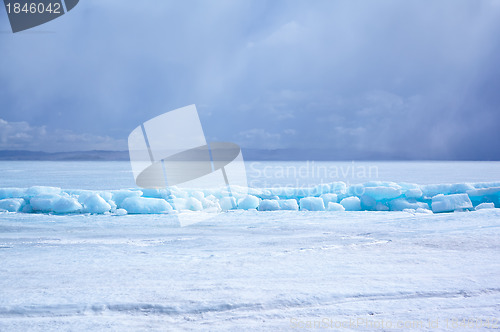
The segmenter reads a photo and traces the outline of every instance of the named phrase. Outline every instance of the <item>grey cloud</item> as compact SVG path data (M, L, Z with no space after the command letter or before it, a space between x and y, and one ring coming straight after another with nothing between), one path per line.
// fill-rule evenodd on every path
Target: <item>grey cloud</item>
M316 148L343 158L413 158L424 159L459 158L500 159L499 137L498 60L500 56L500 8L497 1L482 0L400 1L393 0L357 1L149 1L139 5L131 2L87 0L63 17L42 27L55 33L37 34L0 34L0 85L0 116L11 122L29 121L31 125L49 130L66 130L122 140L141 122L172 109L196 102L206 135L222 141L235 141L253 148L257 144L263 148ZM267 134L280 136L280 140L263 139ZM293 130L296 135L284 135L284 130Z
M112 138L108 136L101 136L86 134L78 134L71 131L58 129L53 131L49 130L44 126L39 127L33 126L26 122L10 122L0 119L0 150L23 150L52 152L75 151L98 150L109 150L113 151L120 150L126 150L126 141Z

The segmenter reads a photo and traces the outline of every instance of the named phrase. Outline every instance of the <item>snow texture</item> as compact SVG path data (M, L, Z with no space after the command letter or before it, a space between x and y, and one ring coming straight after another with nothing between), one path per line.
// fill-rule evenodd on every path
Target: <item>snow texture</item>
M0 212L0 290L0 331L319 331L476 331L476 328L452 328L453 320L471 319L471 325L481 318L483 325L489 320L493 327L480 330L498 331L500 268L498 260L500 231L500 209L487 209L465 213L432 214L409 212L337 212L283 211L265 212L239 210L217 215L217 220L195 224L190 227L176 227L174 215L113 215L85 214L63 215ZM339 323L353 321L360 324L349 328L298 328L314 321L321 322L324 318ZM418 327L405 329L393 328L398 321L422 324ZM129 198L128 204L148 202L143 199ZM382 321L394 324L392 328L380 327Z

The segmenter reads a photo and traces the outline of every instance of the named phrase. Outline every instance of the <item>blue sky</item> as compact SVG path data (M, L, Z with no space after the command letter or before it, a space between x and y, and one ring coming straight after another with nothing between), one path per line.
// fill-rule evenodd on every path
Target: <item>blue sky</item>
M5 10L0 10L0 149L63 151L99 149L127 150L126 137L139 124L166 111L196 103L208 140L236 142L245 148L274 149L316 149L337 159L402 158L429 159L500 159L500 0L400 1L271 0L155 1L82 0L71 12L53 21L26 32L11 34Z

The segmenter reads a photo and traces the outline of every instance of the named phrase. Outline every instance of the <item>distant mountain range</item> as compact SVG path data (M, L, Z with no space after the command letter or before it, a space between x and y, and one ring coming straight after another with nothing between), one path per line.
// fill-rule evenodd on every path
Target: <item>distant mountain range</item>
M51 161L129 161L129 151L106 151L100 150L65 152L47 152L37 151L15 150L0 150L0 160L23 160L42 161L42 160ZM243 156L245 160L277 161L292 160L348 160L346 159L339 159L332 158L333 154L329 154L324 150L316 150L312 149L308 150L292 149L260 150L262 149L243 149Z
M99 150L68 152L54 152L54 153L38 151L14 150L0 150L0 160L25 160L40 161L44 160L49 161L82 161L86 160L91 161L129 161L129 156L128 151L105 151Z
M394 160L414 160L416 159L398 154L389 154L381 155L377 153L364 153L361 158L359 153L349 151L335 152L330 150L320 149L281 149L269 150L242 148L244 160L263 161L305 161L309 160L326 161L350 161L355 160L359 161ZM63 152L50 152L19 150L0 150L0 160L11 160L54 161L129 161L129 155L128 151L109 151L99 150L85 151ZM444 157L440 159L433 160L486 160L482 158L472 159L457 157L451 159Z

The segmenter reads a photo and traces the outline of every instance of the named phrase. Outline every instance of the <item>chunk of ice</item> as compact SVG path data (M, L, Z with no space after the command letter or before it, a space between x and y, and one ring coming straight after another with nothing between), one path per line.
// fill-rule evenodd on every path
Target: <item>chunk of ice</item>
M201 202L197 199L195 197L191 197L187 199L186 204L187 209L188 209L192 211L201 211L203 210L203 206Z
M232 210L237 208L236 199L233 197L227 196L222 198L221 198L219 202L221 209L224 211Z
M123 201L127 198L132 197L141 197L143 194L143 192L139 190L129 190L125 189L123 190L118 190L112 191L112 199L116 204L116 205L120 206Z
M324 211L325 209L325 205L323 199L319 197L304 197L306 198L301 198L299 203L301 212L302 211Z
M26 197L26 189L20 188L0 188L0 199L11 198L21 198Z
M98 214L102 214L111 210L111 205L104 200L101 196L95 193L86 198L84 202L85 211L91 213Z
M491 209L495 208L495 207L494 203L482 203L477 206L476 206L475 210L487 209Z
M168 202L163 199L154 198L138 197L127 197L121 204L120 208L125 209L128 213L133 214L158 214L167 213L172 211L172 207Z
M266 200L262 200L259 205L259 211L273 211L280 210L280 208L279 204L277 200L270 200L264 199Z
M30 203L33 210L39 212L43 212L66 213L73 213L78 212L82 210L82 206L75 198L55 194L51 195L44 195L38 196L31 198Z
M246 195L238 201L238 208L244 210L257 209L259 205L259 198L255 196L251 195Z
M82 206L78 201L77 199L70 197L63 196L54 202L54 203L52 207L52 211L59 214L72 213L80 212L82 210Z
M287 199L283 200L280 200L278 201L279 207L281 210L299 210L299 207L296 199Z
M347 211L360 211L361 209L361 203L359 198L354 196L350 197L348 197L343 199L340 203L345 209Z
M428 204L423 202L419 202L414 199L413 199L398 198L388 202L390 210L393 211L402 211L406 209L410 209L414 210L421 209L429 209L429 208Z
M41 196L35 197L30 199L30 204L32 208L34 211L43 212L51 212L54 204L60 197L59 195L43 195Z
M1 199L0 202L0 210L5 210L11 212L18 212L22 210L22 209L26 204L25 200L21 198L9 198L5 199Z
M432 197L432 210L434 213L441 212L451 212L456 210L471 209L473 208L472 203L467 194L456 194L446 195L440 194Z
M118 209L115 212L115 214L119 216L126 215L127 213L128 212L124 209L120 209L122 208Z
M329 202L327 208L328 211L345 211L345 208L341 204L333 202Z
M61 188L56 187L38 186L35 186L31 187L26 190L26 194L28 197L32 197L46 195L57 195L61 193Z
M328 194L322 194L320 197L323 199L325 207L326 205L327 207L329 202L337 203L338 201L338 195L336 194L330 193L326 193Z
M396 198L402 195L402 191L398 188L388 187L378 186L376 187L365 187L364 190L364 195L370 196L371 197L378 201L383 200L387 200Z
M236 186L231 193L227 187L204 189L184 189L177 187L158 189L102 190L98 191L86 190L64 190L60 188L35 186L26 189L20 188L0 188L0 210L27 213L39 212L52 213L116 213L120 209L129 209L128 213L164 213L174 209L180 211L184 210L216 212L238 209L250 210L256 208L261 211L270 210L297 210L322 211L329 208L330 203L337 203L340 198L340 204L346 211L384 211L391 210L396 211L411 210L417 213L419 209L429 211L431 205L433 212L449 212L472 209L473 205L480 209L487 207L500 207L500 182L482 183L467 183L428 185L421 186L416 184L374 181L363 184L356 184L348 187L342 182L320 185L308 188L248 188L248 192ZM340 209L339 205L332 205L332 209Z

